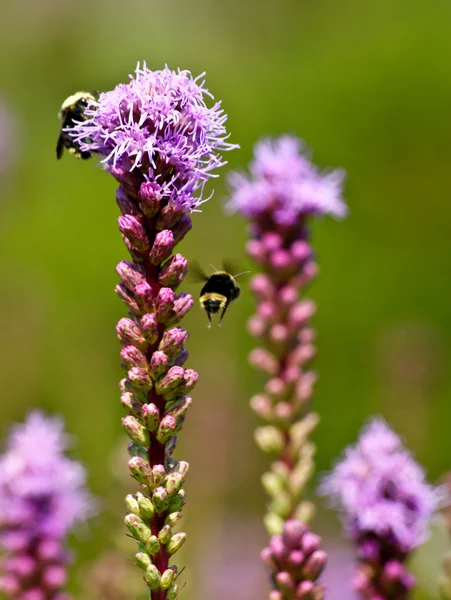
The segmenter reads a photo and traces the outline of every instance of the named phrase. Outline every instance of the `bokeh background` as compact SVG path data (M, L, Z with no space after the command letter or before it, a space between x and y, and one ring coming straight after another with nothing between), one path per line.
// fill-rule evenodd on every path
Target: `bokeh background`
M254 142L263 135L291 132L305 139L318 165L344 167L348 173L345 193L351 212L343 223L324 218L313 226L321 275L310 291L320 308L314 322L318 332L316 407L323 419L316 435L318 473L325 471L371 413L383 414L424 464L433 483L450 468L451 379L447 371L451 349L451 168L450 1L381 0L375 4L352 0L153 1L17 0L3 5L0 27L0 362L1 393L0 416L2 431L34 406L65 415L68 430L79 438L74 454L87 464L91 488L101 500L102 514L72 540L79 560L72 570L71 588L81 598L142 598L138 574L119 553L132 554L122 527L123 495L134 487L126 473L117 382L121 376L114 325L126 310L114 294L116 262L127 256L117 230L114 182L91 162L78 161L66 154L60 163L55 158L59 106L68 95L80 89L107 89L127 79L139 59L155 70L166 64L207 74L207 86L228 112L232 141L240 144L215 184L215 196L195 218L194 230L181 245L186 257L217 265L225 256L248 266L244 253L246 226L240 218L223 216L226 170L247 166ZM179 443L178 457L191 461L184 526L190 535L181 560L187 563L185 598L245 599L264 597L266 585L257 553L265 538L261 524L264 500L258 479L266 464L254 446L252 433L257 421L248 407L248 398L260 389L263 381L247 365L246 356L252 344L244 325L253 308L245 281L242 299L229 310L222 329L206 330L206 318L197 307L188 317L190 365L201 373L195 401ZM351 554L340 539L337 517L323 510L316 523L331 550L331 600L351 598L346 582ZM444 540L436 533L414 568L421 582L416 599L437 599L435 580ZM123 596L104 591L125 581ZM197 287L187 283L186 289L197 295Z

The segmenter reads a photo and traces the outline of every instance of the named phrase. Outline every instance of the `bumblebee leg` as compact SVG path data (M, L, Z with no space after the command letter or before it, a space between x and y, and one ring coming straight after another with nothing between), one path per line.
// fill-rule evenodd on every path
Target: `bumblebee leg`
M205 311L207 312L208 319L208 323L207 328L211 328L212 327L211 314L209 311Z
M218 327L221 327L221 324L224 316L227 309L228 304L226 303L223 308L219 319L218 322Z

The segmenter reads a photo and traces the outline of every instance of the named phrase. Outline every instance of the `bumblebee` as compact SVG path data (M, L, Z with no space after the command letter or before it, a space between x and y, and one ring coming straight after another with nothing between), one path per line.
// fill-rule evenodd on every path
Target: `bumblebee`
M202 308L206 311L208 318L208 327L210 328L212 323L211 319L211 315L221 311L218 323L219 328L221 326L222 320L228 307L231 302L239 297L240 293L240 289L235 280L239 276L249 273L251 271L245 271L232 276L225 265L222 271L217 270L213 265L209 265L216 271L210 275L205 274L197 263L193 263L191 267L191 274L199 281L204 281L205 283L201 290L199 301Z
M86 151L81 151L79 144L73 140L65 129L72 126L77 122L86 120L85 111L90 101L95 101L99 95L95 92L77 92L66 99L62 105L58 115L61 121L61 128L59 137L57 143L56 151L57 159L61 159L65 147L70 153L75 155L77 158L86 159L92 157L92 152Z

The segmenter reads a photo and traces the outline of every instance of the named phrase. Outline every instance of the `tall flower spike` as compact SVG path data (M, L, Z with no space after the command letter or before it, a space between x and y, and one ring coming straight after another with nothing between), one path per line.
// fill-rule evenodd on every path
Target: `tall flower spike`
M405 562L414 548L425 540L429 522L439 500L439 492L426 483L424 472L403 446L400 439L383 420L374 419L362 431L356 446L347 448L342 459L338 461L330 475L326 476L320 489L321 493L329 496L334 504L340 509L345 529L356 545L358 564L353 585L364 600L408 600L415 578L406 570Z
M69 598L63 591L66 581L69 556L66 546L66 537L73 527L93 512L94 503L85 486L86 473L82 465L68 458L63 454L68 445L61 418L47 417L38 412L32 412L27 418L25 423L13 427L5 451L0 457L0 545L4 558L1 564L0 590L5 596L20 600L61 600Z
M219 152L236 147L226 142L225 115L217 102L209 109L204 100L208 94L199 78L193 79L188 71L173 72L167 68L156 72L137 66L135 78L102 95L86 109L87 120L70 129L71 135L84 151L100 153L104 165L119 182L116 198L120 209L119 228L132 261L123 261L116 267L120 280L116 292L129 309L129 317L119 320L117 332L122 348L120 361L127 375L120 383L122 405L128 414L122 420L122 425L130 439L130 472L139 485L139 492L127 496L125 524L138 544L135 562L141 568L151 600L175 599L178 594L177 567L168 563L185 540L185 533L173 533L185 500L183 485L189 463L172 458L177 434L181 429L191 402L190 393L197 381L197 373L184 365L188 355L184 345L189 335L180 323L194 301L189 294L175 292L186 275L187 261L181 254L173 254L174 248L192 227L189 214L199 210L205 182L214 175L212 170L225 164Z
M326 555L320 548L320 539L307 529L306 524L312 515L313 505L305 499L304 489L314 469L313 458L315 449L308 437L318 423L318 416L310 410L310 401L316 374L307 366L315 353L315 334L309 322L315 311L315 303L303 297L305 288L316 275L317 267L309 241L308 223L313 215L330 214L341 218L347 211L341 196L342 173L336 170L322 175L301 151L301 142L293 137L286 136L273 140L264 140L256 145L254 159L250 166L250 177L237 172L230 176L231 198L228 204L229 211L237 211L250 220L250 240L247 246L248 253L262 271L252 279L251 286L257 302L256 314L249 320L249 331L265 345L252 350L249 358L252 365L261 370L267 377L264 392L252 397L251 407L266 423L255 432L258 446L273 458L270 470L262 476L263 484L271 499L264 522L272 538L261 556L270 569L274 588L270 600L321 599L324 593L323 587L316 582L325 564Z

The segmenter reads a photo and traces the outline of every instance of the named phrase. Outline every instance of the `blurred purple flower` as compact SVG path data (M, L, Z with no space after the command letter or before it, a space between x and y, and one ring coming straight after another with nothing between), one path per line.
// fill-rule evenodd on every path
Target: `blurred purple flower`
M135 74L128 84L119 84L113 90L101 94L97 103L93 101L84 113L89 119L68 130L81 145L82 150L99 153L105 157L102 162L111 169L126 171L139 170L152 185L153 191L160 202L169 201L185 212L193 212L201 204L203 186L217 168L226 164L219 152L238 147L228 143L225 125L227 117L218 101L210 109L205 103L205 97L213 97L204 87L203 73L194 79L188 70L171 71L168 67L160 71L150 71L144 62L142 69L138 64ZM200 188L200 197L192 197Z
M302 141L289 135L274 139L264 139L256 145L254 159L250 166L250 176L240 173L233 173L228 177L232 192L228 208L232 212L238 211L246 217L256 220L270 212L277 224L284 225L293 225L303 216L310 214L328 214L338 217L344 217L348 209L341 196L344 172L339 170L320 173L315 165L302 153Z
M406 598L414 583L412 576L405 569L404 562L413 548L425 540L430 519L439 502L439 492L425 481L424 471L413 459L411 455L403 446L400 439L382 419L374 419L363 430L356 446L347 449L343 457L335 466L331 474L325 477L319 492L328 496L340 510L346 530L357 545L360 566L354 580L354 585L364 598L371 598L377 593L383 598Z
M37 411L29 414L24 424L13 426L5 451L0 457L0 544L6 556L3 566L3 576L0 581L0 588L8 596L16 598L41 598L45 600L59 597L66 580L66 564L69 558L65 545L65 539L71 529L94 512L94 502L86 487L86 473L81 464L66 457L64 453L68 446L68 437L64 432L62 418L48 417Z

